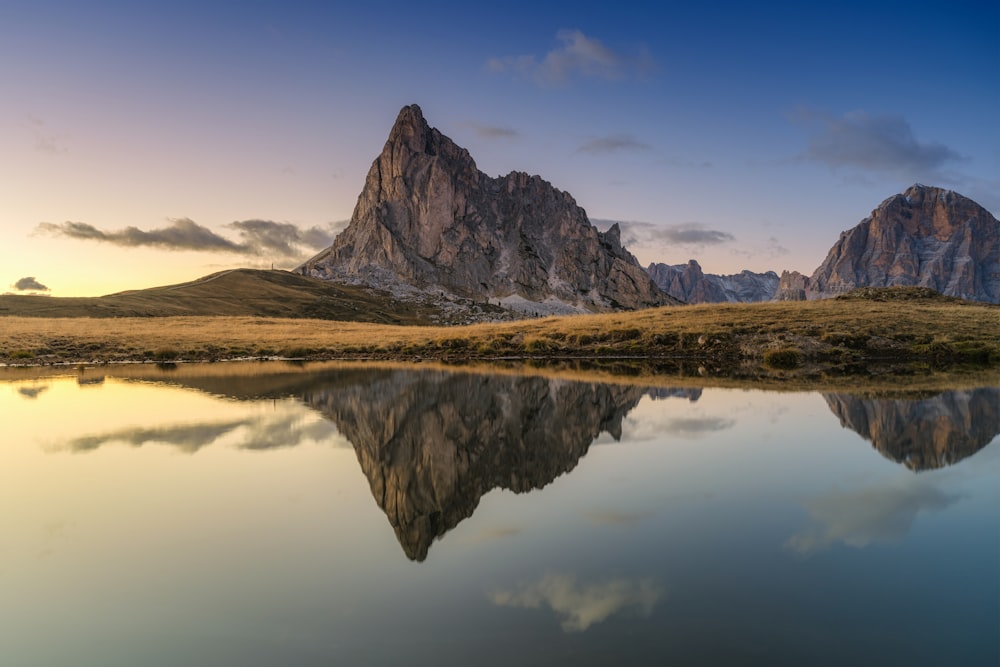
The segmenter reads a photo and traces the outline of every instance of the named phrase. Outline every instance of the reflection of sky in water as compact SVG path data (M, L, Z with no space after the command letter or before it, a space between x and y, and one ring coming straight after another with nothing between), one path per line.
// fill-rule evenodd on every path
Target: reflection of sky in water
M121 381L109 376L102 385L79 386L74 378L0 384L0 411L5 420L0 461L0 652L15 664L54 665L492 664L725 663L755 657L770 664L906 663L996 664L1000 557L997 486L1000 458L996 442L953 466L917 474L875 452L858 434L841 426L820 395L708 389L691 397L644 398L624 416L620 443L604 433L569 472L530 494L493 489L480 498L474 513L433 544L426 562L413 564L404 556L353 450L333 424L294 398L236 401L173 386Z

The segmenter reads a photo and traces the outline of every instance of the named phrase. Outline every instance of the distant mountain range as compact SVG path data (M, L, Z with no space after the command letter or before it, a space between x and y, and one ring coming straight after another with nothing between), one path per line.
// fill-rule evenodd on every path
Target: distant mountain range
M778 288L779 276L776 272L756 273L745 270L739 274L727 275L705 274L698 262L692 259L687 264L677 265L669 265L661 263L652 263L646 269L657 285L668 294L687 303L728 302L752 302L769 301L774 298Z
M866 219L842 234L812 276L789 271L722 275L706 274L695 259L679 266L653 262L645 270L622 244L618 224L599 232L571 196L537 176L517 171L495 179L478 170L469 153L427 123L419 107L411 104L401 110L380 155L373 162L348 227L327 248L291 272L242 269L215 274L188 283L89 298L0 295L0 315L119 317L177 315L249 315L431 324L453 324L541 315L628 310L667 305L828 298L862 287L919 286L964 299L1000 304L1000 222L983 207L954 191L917 184L883 201Z
M1000 224L987 210L961 195L939 188L917 185L884 201L869 217L844 234L810 278L796 272L741 273L730 275L705 274L694 259L683 265L650 264L644 272L632 254L622 247L617 224L604 233L597 230L571 196L538 177L517 171L494 179L479 171L469 153L426 122L418 105L402 108L381 153L373 163L349 225L328 248L295 269L303 275L387 289L395 293L452 295L487 302L523 313L538 314L631 309L681 303L741 302L825 298L860 287L921 286L966 299L1000 303Z

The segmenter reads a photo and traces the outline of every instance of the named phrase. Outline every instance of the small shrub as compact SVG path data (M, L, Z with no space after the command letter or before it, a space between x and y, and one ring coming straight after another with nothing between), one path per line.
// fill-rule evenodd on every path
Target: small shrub
M177 350L170 348L161 348L153 352L152 359L156 361L170 361L175 360L181 355Z
M533 354L544 353L550 351L555 347L553 343L545 339L539 338L527 338L524 343L524 348L525 352Z
M787 347L765 351L763 358L764 364L773 368L782 369L794 369L801 365L802 361L802 353L796 348Z

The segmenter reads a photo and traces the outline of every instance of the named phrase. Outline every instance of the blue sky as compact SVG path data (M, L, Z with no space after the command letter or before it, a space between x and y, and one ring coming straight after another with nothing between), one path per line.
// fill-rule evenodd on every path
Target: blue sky
M0 150L1 292L30 276L57 295L95 294L187 280L230 266L294 266L348 220L367 173L402 105L418 103L430 123L470 151L482 171L494 176L517 170L536 174L570 192L602 229L614 221L626 221L624 239L640 260L679 263L696 257L708 272L814 270L841 232L855 225L885 198L916 182L949 187L1000 213L1000 6L997 2L693 3L668 8L642 3L139 3L1 2L0 12Z

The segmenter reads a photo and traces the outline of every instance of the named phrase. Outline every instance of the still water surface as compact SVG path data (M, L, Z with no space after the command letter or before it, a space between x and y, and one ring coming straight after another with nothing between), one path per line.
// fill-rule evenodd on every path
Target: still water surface
M826 665L998 665L1000 648L1000 389L993 387L885 398L835 394L630 386L522 375L374 368L306 369L241 366L235 376L193 366L136 379L93 371L69 377L0 380L0 662L11 667L96 666L711 664Z

